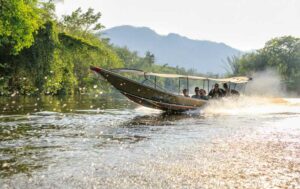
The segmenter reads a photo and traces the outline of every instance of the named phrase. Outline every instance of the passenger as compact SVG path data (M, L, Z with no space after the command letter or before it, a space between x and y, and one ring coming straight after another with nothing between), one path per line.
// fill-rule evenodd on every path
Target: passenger
M231 95L231 91L227 84L228 83L224 83L223 85L224 91L225 91L224 96L230 96Z
M214 88L209 92L208 96L210 96L212 98L219 98L224 96L225 95L225 91L223 89L219 88L219 84L217 82L214 86Z
M231 91L231 95L238 96L240 96L240 93L236 90L232 89Z
M207 100L210 98L207 96L206 95L206 91L204 89L200 89L200 93L199 91L200 95L200 99Z
M192 98L200 98L200 92L199 87L195 87L195 95L192 96Z
M238 96L240 95L238 91L233 89L229 89L228 85L226 84L228 83L224 83L223 86L223 87L225 91L225 96L235 95Z
M188 90L187 89L183 89L182 93L183 91L183 96L187 97L191 97L188 95Z

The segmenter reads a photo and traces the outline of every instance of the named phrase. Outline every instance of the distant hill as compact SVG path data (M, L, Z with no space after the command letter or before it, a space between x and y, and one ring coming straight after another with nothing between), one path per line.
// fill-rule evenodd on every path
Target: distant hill
M229 46L223 43L219 43L203 40L193 40L177 34L171 33L166 36L157 34L156 32L146 27L118 26L106 30L102 32L102 36L110 38L111 43L121 47L126 46L133 51L137 51L139 55L145 55L145 51L149 51L155 55L157 64L165 64L187 68L187 69L192 68L200 72L205 73L209 72L216 73L222 73L226 72L225 68L226 66L224 62L228 56L232 56L241 53L240 51Z

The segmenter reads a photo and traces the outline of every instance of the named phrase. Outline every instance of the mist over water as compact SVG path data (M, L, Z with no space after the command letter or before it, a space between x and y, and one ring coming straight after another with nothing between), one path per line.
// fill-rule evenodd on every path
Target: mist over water
M228 98L209 102L209 105L203 109L203 113L207 114L232 115L242 115L246 116L257 115L273 114L280 113L289 113L296 114L300 113L300 100L296 98L287 98L271 97L249 96L241 96L238 98Z
M251 77L254 78L250 82L246 84L245 90L239 98L234 97L224 98L220 100L213 100L209 101L208 105L202 109L201 113L208 115L241 115L245 116L258 115L287 113L296 114L300 113L300 102L299 98L287 98L293 94L286 91L285 85L281 81L281 77L275 70L269 69L268 70L260 72L253 73Z
M245 94L254 96L267 97L282 97L287 96L287 93L285 89L285 86L282 84L280 75L274 70L270 69L260 72L253 73L251 77L253 78L253 80L246 84Z

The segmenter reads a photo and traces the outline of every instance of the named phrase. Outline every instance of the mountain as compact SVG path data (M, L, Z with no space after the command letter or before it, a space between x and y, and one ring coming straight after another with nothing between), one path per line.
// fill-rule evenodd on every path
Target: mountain
M171 33L167 35L160 35L149 28L145 27L122 26L118 26L103 31L100 36L110 38L110 42L121 47L125 46L133 51L137 51L139 55L144 55L148 50L155 55L156 61L159 64L165 64L182 67L189 69L191 68L203 73L211 72L212 73L222 73L226 72L226 65L225 61L227 57L230 57L241 53L242 52L223 43L219 43L203 40L194 40L177 34Z

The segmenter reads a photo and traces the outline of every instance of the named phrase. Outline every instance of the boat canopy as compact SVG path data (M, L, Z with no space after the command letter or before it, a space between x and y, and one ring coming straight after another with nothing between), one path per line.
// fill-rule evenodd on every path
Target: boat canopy
M110 70L113 71L121 73L130 73L143 76L154 76L166 78L181 78L199 80L207 80L219 82L223 83L227 83L227 82L239 84L246 83L251 80L251 78L244 76L235 77L225 78L214 78L197 76L193 76L176 74L166 74L149 72L145 72L141 70L124 68L120 68L122 69L114 69Z

